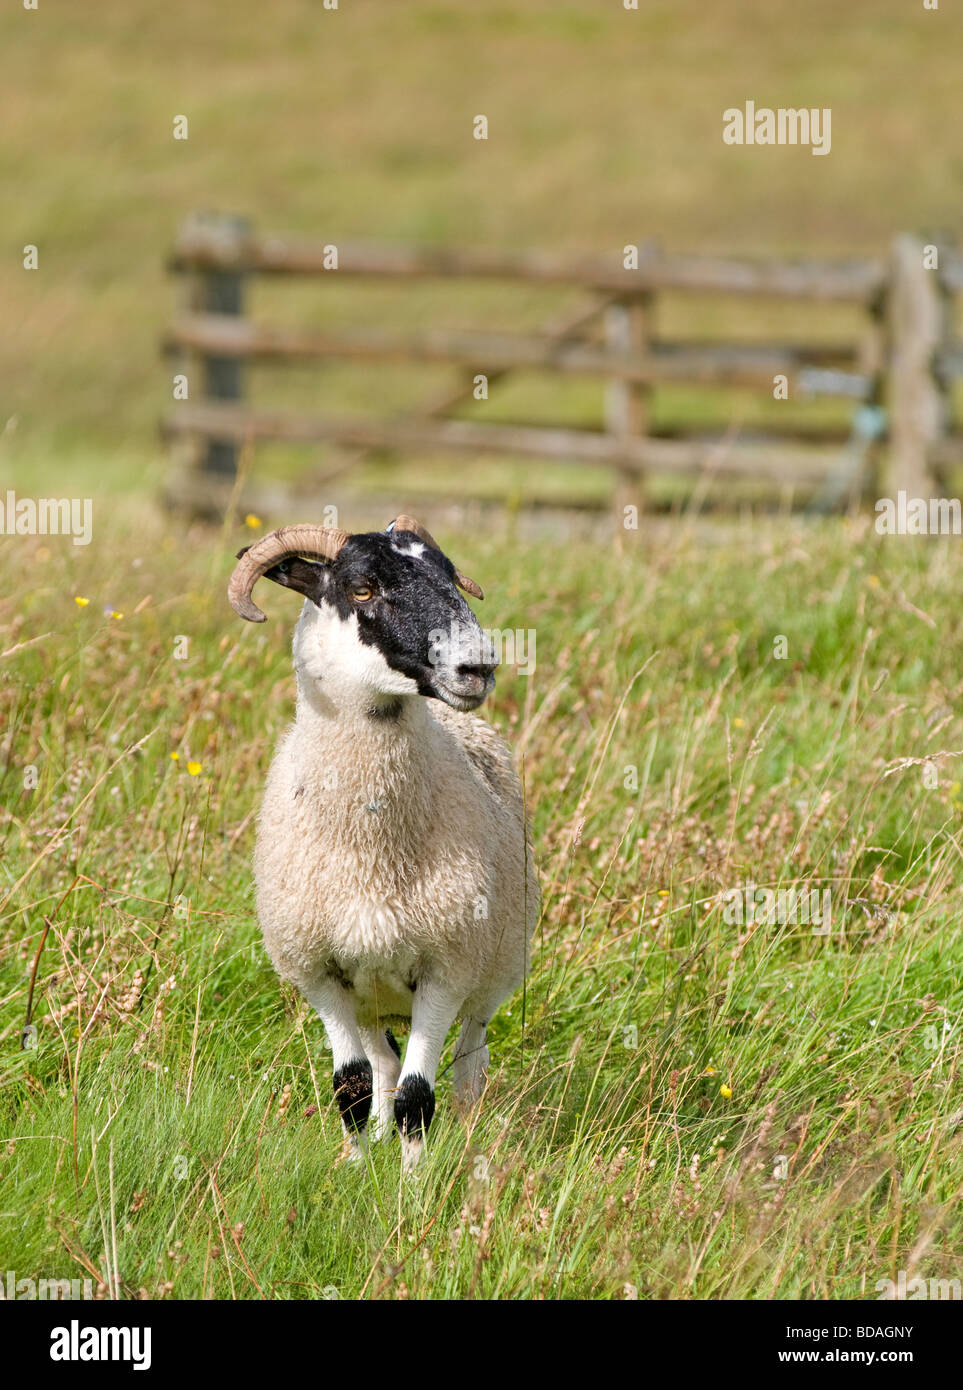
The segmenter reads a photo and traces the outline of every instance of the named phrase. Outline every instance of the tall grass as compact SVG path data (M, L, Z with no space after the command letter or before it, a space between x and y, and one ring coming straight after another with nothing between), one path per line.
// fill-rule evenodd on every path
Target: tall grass
M422 1178L402 1182L397 1142L383 1144L362 1167L339 1165L340 1135L321 1025L267 964L253 912L250 858L259 793L274 741L292 712L291 595L267 594L271 621L257 630L236 623L222 597L235 536L173 529L134 509L83 551L53 537L8 541L0 553L0 702L4 714L0 891L0 1268L35 1277L89 1277L104 1297L718 1298L869 1297L887 1276L959 1277L962 1112L959 1093L961 981L959 621L952 543L877 538L859 522L639 532L619 555L580 545L524 551L502 538L444 537L459 563L486 580L485 625L536 630L535 675L504 671L490 712L523 761L545 896L528 985L493 1021L491 1083L482 1112L466 1127L453 1115L446 1072ZM732 921L730 891L746 884L830 888L831 928Z

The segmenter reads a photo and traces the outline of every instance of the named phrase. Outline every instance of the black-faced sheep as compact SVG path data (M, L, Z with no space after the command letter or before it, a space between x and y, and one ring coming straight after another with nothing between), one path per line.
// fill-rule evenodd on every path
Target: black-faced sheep
M250 593L261 575L306 597L293 642L298 691L296 718L276 749L261 810L255 856L258 912L266 945L279 974L296 985L323 1020L333 1052L334 1084L350 1153L397 1124L406 1169L417 1163L433 1111L438 1062L453 1022L462 1019L452 1067L456 1101L467 1108L480 1098L487 1076L486 1026L494 1010L523 981L539 900L521 790L507 746L488 724L471 713L493 689L496 654L458 588L482 597L477 585L458 572L419 523L401 516L384 532L355 535L320 526L283 527L241 553L228 590L231 604L247 620L264 620ZM390 1028L411 1021L404 1061Z

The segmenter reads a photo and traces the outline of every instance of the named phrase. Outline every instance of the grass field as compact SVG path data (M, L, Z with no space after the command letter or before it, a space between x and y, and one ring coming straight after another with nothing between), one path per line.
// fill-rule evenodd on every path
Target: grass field
M508 734L524 767L545 899L527 988L494 1019L492 1082L482 1114L467 1130L453 1115L447 1075L421 1181L401 1182L397 1142L385 1144L364 1168L337 1165L340 1137L321 1025L274 975L259 944L249 871L256 807L272 746L294 709L288 648L296 601L272 591L264 629L239 624L222 595L241 529L176 531L134 500L116 504L86 551L54 537L9 539L0 554L0 698L4 722L0 896L0 1267L22 1277L85 1278L124 1298L872 1298L885 1277L958 1278L961 1241L961 819L960 620L953 543L879 538L865 522L744 524L717 546L685 528L634 535L622 555L578 545L522 552L505 537L441 537L490 595L479 611L486 626L536 630L537 668L530 677L504 670L488 716ZM727 893L746 884L831 890L831 930L730 921ZM30 1046L19 1050L35 967Z
M959 14L904 0L736 0L715 8L689 0L528 0L506 3L277 0L223 4L46 1L0 14L0 176L9 192L0 257L0 495L93 497L94 539L85 549L58 537L0 536L0 1277L90 1279L101 1296L126 1298L873 1299L884 1278L960 1279L963 1113L961 1095L963 746L957 541L878 537L867 518L805 523L744 513L719 526L699 517L700 489L669 526L649 522L617 548L576 539L519 542L524 505L536 492L600 502L610 482L593 471L507 460L372 459L346 500L331 486L346 526L379 526L425 493L476 491L507 503L491 531L435 532L489 596L478 612L486 627L536 633L535 673L504 670L486 713L508 736L524 774L545 898L527 987L495 1017L487 1103L467 1128L453 1115L446 1072L423 1174L403 1183L397 1141L345 1166L321 1024L274 974L259 943L250 866L258 801L274 743L294 712L289 650L296 600L272 591L264 628L239 623L223 596L233 554L252 529L179 524L153 504L170 471L155 426L171 402L171 365L157 349L179 294L164 264L179 222L197 208L243 215L260 231L320 238L607 254L631 241L735 256L880 257L903 230L959 238ZM252 312L300 325L531 329L563 307L557 294L514 287L259 285ZM407 409L446 383L445 370L331 368L256 374L251 400L347 413ZM851 336L854 311L666 298L656 308L659 335L786 339ZM653 425L765 427L799 409L845 424L846 407L665 387L652 397ZM745 102L832 108L833 153L723 146L722 111ZM597 424L602 386L519 375L485 407L491 417ZM748 886L830 894L829 931L798 920L738 920L733 899ZM262 450L252 479L290 479L330 458ZM394 499L385 515L362 514L374 492ZM471 139L475 114L488 115L489 141Z

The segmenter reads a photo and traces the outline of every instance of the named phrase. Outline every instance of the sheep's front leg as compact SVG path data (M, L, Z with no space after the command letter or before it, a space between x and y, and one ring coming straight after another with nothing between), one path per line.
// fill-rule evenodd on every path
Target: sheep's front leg
M393 1127L395 1092L401 1067L400 1050L390 1030L379 1028L361 1029L361 1035L366 1053L371 1062L373 1074L373 1114L370 1126L371 1136L374 1140L382 1139Z
M489 1050L487 1044L487 1025L485 1021L469 1017L463 1023L455 1049L453 1065L453 1082L456 1103L460 1110L467 1111L480 1100L486 1086L489 1061Z
M325 977L306 997L323 1022L333 1053L333 1082L347 1144L347 1157L354 1159L361 1158L365 1143L365 1133L371 1107L373 1084L372 1066L366 1054L355 1016L355 1005L351 991L344 983L333 977Z
M395 1119L402 1138L402 1160L405 1171L413 1169L421 1159L424 1138L435 1112L434 1087L438 1065L447 1035L457 1015L462 1000L446 988L429 979L422 979L417 982L413 1003L411 1031L395 1096L394 1107Z

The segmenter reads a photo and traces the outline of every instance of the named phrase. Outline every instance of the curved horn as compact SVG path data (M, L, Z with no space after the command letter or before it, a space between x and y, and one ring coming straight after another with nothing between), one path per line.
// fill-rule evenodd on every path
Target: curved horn
M395 530L411 532L433 548L440 551L442 549L424 526L412 517L405 515L400 515L392 521L387 529L391 531ZM482 589L475 581L456 569L455 575L458 586L476 598L483 599L484 595Z
M244 619L254 622L265 622L265 615L253 602L251 595L255 584L260 577L283 559L296 554L333 560L349 538L349 532L318 525L294 525L277 529L238 554L238 561L228 585L228 598L235 611Z

